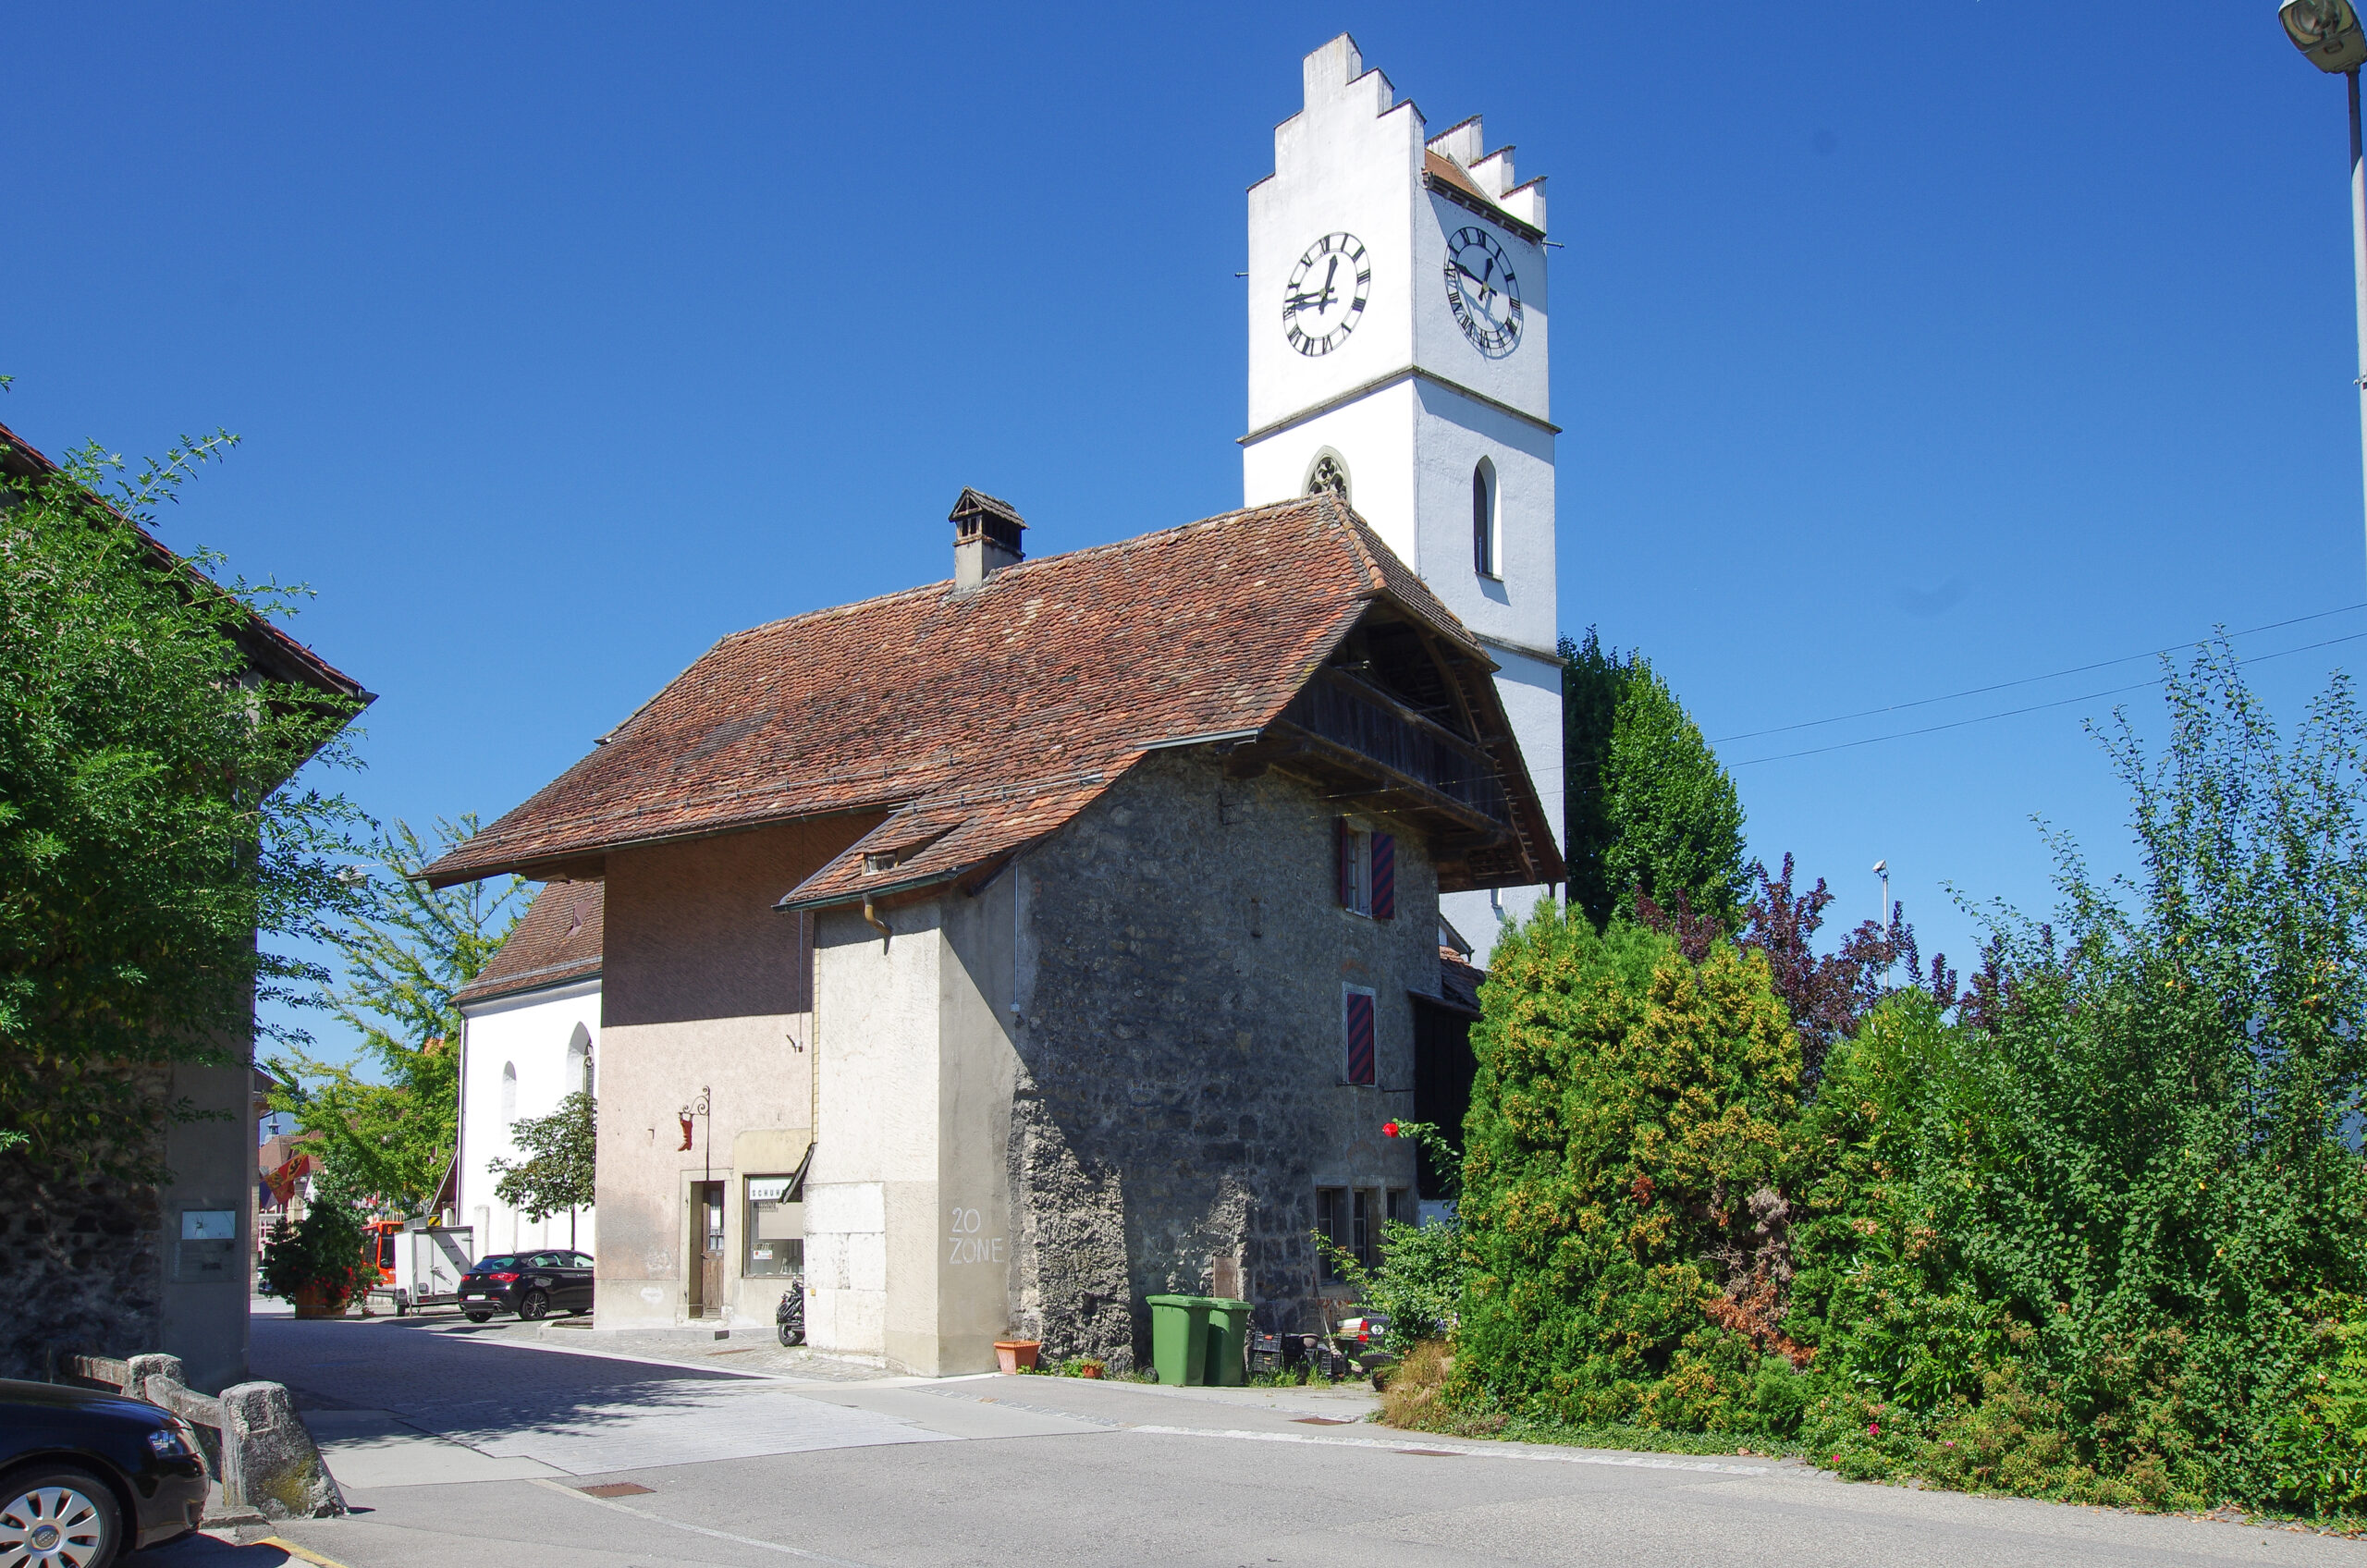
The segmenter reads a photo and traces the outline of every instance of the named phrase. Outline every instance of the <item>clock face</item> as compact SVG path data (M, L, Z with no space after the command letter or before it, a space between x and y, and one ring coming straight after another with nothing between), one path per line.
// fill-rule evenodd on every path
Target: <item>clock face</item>
M1517 347L1523 325L1523 310L1516 278L1508 257L1492 235L1477 226L1458 229L1448 241L1444 277L1449 302L1465 335L1482 354L1490 358L1504 358Z
M1343 231L1323 236L1304 253L1287 280L1282 318L1290 345L1300 353L1312 357L1325 355L1346 340L1359 320L1367 300L1371 273L1367 252L1359 240Z

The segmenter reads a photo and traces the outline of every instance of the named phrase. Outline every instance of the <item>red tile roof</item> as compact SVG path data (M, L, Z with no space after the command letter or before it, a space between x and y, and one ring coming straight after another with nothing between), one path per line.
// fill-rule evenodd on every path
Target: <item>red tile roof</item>
M541 890L477 977L454 994L455 1002L462 1005L598 976L602 966L604 886L598 882L552 884Z
M1427 628L1473 679L1500 736L1509 736L1479 643L1345 505L1328 493L1006 568L966 594L943 582L773 623L725 638L552 784L426 870L436 887L505 871L597 875L590 862L609 849L824 815L893 808L894 815L794 891L800 903L903 888L953 877L1061 827L1150 748L1257 729L1274 721L1356 621L1380 603ZM1552 854L1541 808L1526 775L1503 782L1525 812L1523 836Z

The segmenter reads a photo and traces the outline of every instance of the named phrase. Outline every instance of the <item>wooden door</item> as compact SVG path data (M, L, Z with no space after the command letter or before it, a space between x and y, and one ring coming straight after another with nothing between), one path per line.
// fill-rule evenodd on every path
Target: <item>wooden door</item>
M693 1185L693 1231L699 1249L693 1283L692 1313L696 1317L716 1317L723 1316L724 1221L724 1182L700 1182Z

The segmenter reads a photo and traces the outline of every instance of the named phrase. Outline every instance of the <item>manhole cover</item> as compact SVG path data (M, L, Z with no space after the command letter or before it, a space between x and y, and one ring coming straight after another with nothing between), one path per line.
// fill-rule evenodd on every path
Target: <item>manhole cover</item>
M652 1494L654 1489L635 1483L620 1482L592 1485L576 1488L585 1495L596 1498L610 1499L626 1496Z

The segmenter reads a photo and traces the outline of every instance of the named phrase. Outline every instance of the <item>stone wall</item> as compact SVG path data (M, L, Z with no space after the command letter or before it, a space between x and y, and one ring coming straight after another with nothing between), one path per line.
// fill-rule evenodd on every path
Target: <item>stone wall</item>
M0 1156L0 1378L40 1379L44 1376L46 1353L55 1348L120 1357L162 1348L162 1210L154 1189L115 1183L43 1180L18 1156Z
M162 1129L153 1151L171 1175L164 1185L67 1177L40 1168L19 1151L0 1155L0 1377L41 1378L47 1352L55 1348L117 1357L164 1351L183 1360L190 1386L212 1391L246 1378L249 1301L255 1249L251 1228L257 1145L251 1068L239 1063L182 1062L153 1069L160 1096L202 1114Z
M1008 1150L1013 1227L1012 1322L1055 1354L1092 1354L1126 1366L1147 1354L1147 1293L1237 1284L1266 1330L1314 1331L1322 1326L1312 1231L1317 1187L1412 1187L1413 1147L1380 1135L1384 1120L1412 1113L1414 993L1439 990L1436 879L1421 834L1397 830L1397 916L1382 922L1347 913L1336 899L1337 808L1308 785L1280 772L1233 780L1211 747L1153 753L1084 814L1016 865L1016 1047L1022 1062ZM1378 999L1378 1085L1345 1086L1343 986L1369 986ZM1358 825L1393 829L1388 819L1361 815Z

